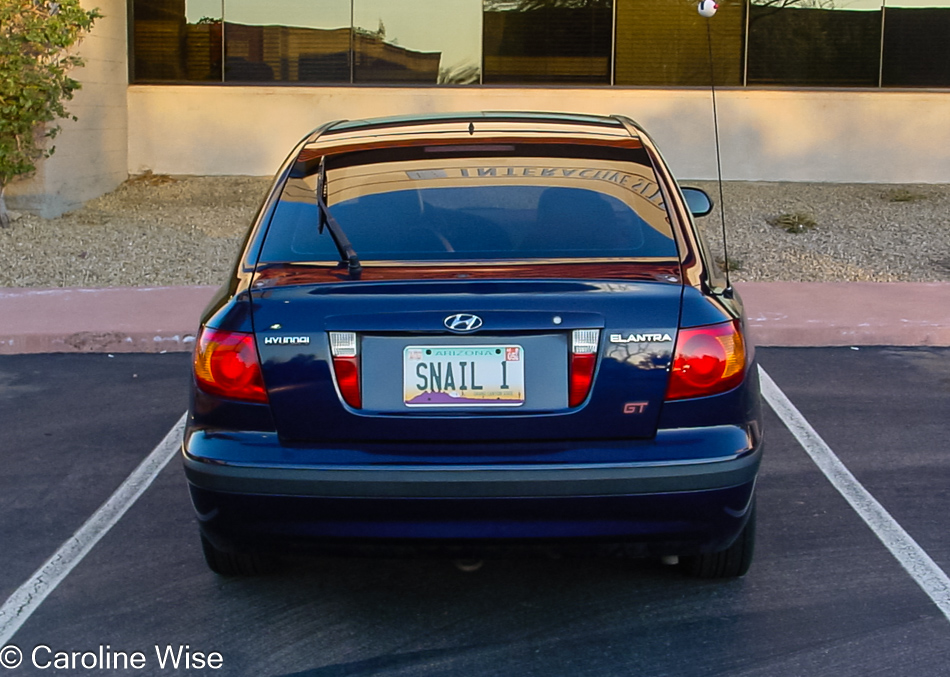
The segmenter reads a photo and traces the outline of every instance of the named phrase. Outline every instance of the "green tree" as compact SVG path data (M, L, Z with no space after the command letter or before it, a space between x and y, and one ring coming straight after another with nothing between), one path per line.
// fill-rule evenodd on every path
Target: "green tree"
M0 226L8 226L9 218L4 200L5 188L17 177L29 174L35 170L37 161L52 154L55 148L44 140L55 136L61 128L54 121L70 116L64 104L81 84L68 76L68 71L83 64L82 59L69 51L102 15L96 10L83 10L79 0L0 0Z

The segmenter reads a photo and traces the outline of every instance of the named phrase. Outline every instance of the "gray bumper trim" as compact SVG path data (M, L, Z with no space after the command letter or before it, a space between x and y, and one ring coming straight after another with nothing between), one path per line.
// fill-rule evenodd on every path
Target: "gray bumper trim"
M282 468L235 466L203 462L184 454L185 473L190 484L205 490L241 494L355 498L442 498L604 496L698 491L722 489L754 481L761 459L761 446L737 458L673 464L644 464L517 467L477 467L455 468L386 467L344 468L328 467Z

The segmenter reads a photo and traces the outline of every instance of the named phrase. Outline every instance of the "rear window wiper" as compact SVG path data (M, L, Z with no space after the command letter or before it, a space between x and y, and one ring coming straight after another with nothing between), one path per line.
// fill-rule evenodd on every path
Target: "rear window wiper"
M321 235L325 226L328 229L341 257L342 262L346 263L348 272L351 279L360 279L362 266L353 247L342 228L330 212L325 196L326 188L326 179L325 158L321 158L318 173L316 192L316 198L319 214L318 231Z

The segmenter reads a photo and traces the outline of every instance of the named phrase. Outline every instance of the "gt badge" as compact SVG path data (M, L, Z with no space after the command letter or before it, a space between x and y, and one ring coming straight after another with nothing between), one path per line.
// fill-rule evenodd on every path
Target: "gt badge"
M649 403L647 402L629 402L624 404L623 409L623 414L640 414L644 412Z

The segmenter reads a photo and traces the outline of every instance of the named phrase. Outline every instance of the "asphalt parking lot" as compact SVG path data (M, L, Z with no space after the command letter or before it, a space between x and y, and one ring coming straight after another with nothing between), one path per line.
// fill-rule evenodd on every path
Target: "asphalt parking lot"
M204 565L181 469L174 458L133 505L5 642L24 651L24 663L9 674L109 674L108 668L40 669L31 665L31 653L43 664L57 652L142 651L146 666L119 673L154 675L175 673L168 656L163 669L157 653L182 650L178 673L272 676L403 675L836 675L950 675L950 619L830 482L778 416L767 408L767 450L759 485L759 527L756 560L747 578L723 583L690 580L657 563L613 560L493 560L473 575L460 572L447 562L333 559L299 563L278 576L246 580L217 578ZM16 355L0 357L0 422L3 468L0 480L0 598L6 601L83 524L163 438L186 408L187 354ZM861 484L932 560L936 572L950 571L950 348L846 348L759 349L760 364ZM196 663L218 653L223 664L217 669L183 665L188 653Z

